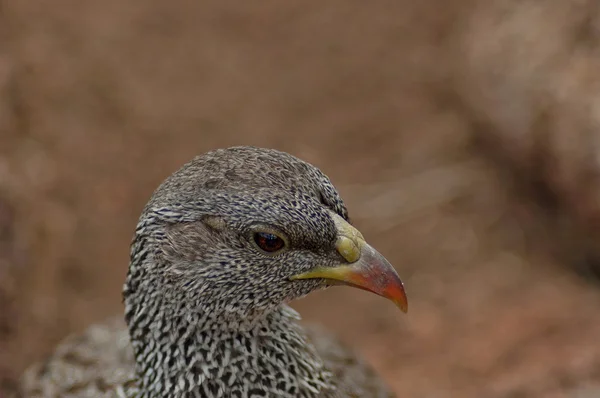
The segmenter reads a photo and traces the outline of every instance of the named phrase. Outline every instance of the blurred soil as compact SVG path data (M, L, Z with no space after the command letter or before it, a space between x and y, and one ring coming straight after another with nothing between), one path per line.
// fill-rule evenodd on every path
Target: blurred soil
M523 1L447 0L362 2L357 0L321 2L144 1L2 0L0 4L0 379L7 390L27 365L44 357L60 339L121 310L120 292L127 266L129 241L140 209L159 182L192 156L216 147L247 144L283 149L317 165L331 177L347 202L356 226L397 268L407 287L411 309L406 317L380 298L350 289L331 289L295 303L307 321L322 322L366 355L401 397L600 397L599 292L596 280L600 210L598 193L600 129L600 14L594 1Z

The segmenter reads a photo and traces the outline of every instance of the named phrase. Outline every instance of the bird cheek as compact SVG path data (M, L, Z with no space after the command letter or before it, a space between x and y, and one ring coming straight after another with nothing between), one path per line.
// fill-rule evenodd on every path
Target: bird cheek
M290 290L287 298L287 302L303 298L304 297L315 291L325 288L326 286L319 280L311 279L313 280L295 281L291 283L288 282L288 286L290 286Z

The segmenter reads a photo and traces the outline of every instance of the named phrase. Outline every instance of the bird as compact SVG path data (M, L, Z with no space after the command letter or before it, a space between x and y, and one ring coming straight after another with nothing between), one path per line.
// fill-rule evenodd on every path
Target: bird
M299 314L288 304L315 291L341 284L369 291L392 301L403 311L407 312L407 298L403 283L392 265L368 243L351 221L345 204L329 178L318 168L286 152L251 146L237 146L212 150L194 158L164 180L154 192L141 213L130 247L130 261L123 289L124 316L116 316L64 339L46 359L28 368L20 379L20 394L26 397L116 397L127 398L188 397L379 398L396 396L365 360L323 328L301 324Z

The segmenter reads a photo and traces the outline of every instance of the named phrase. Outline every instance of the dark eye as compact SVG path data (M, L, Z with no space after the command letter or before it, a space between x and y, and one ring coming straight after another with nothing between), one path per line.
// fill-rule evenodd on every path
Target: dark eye
M266 252L271 253L276 252L284 248L285 244L284 240L278 236L274 234L266 232L258 232L254 234L254 240L258 247Z

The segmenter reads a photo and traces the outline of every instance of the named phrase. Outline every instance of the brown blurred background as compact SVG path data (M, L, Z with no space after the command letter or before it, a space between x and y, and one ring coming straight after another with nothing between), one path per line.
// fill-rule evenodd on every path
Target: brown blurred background
M61 338L122 310L120 292L128 262L129 239L141 208L159 182L191 157L216 147L247 144L284 149L320 167L338 186L356 223L370 241L396 265L407 286L411 306L407 317L376 296L343 288L329 290L296 303L306 320L321 322L366 355L402 397L600 397L600 290L597 282L600 226L600 4L592 0L479 0L248 2L188 0L170 1L0 0L0 378L7 389L27 365L44 357Z

